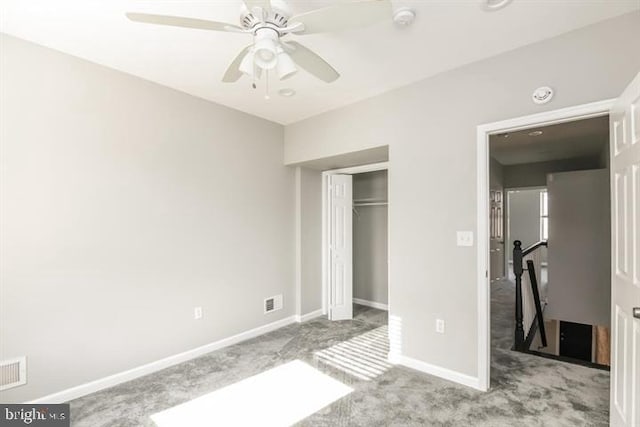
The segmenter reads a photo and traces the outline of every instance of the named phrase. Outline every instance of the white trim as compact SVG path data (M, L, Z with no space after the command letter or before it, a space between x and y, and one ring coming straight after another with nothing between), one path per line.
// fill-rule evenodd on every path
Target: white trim
M203 355L273 331L296 322L296 316L290 316L285 318L202 346L124 371L61 391L27 402L32 404L45 403L62 403L138 378L198 357Z
M358 298L353 298L353 303L378 309L388 311L388 304L385 304L377 302L362 299Z
M323 170L323 174L357 174L375 171L383 170L387 170L389 166L389 162L381 162L379 163L368 164L362 165L324 171Z
M315 318L320 317L324 314L323 313L322 309L319 309L303 315L296 315L295 317L295 321L299 323L302 323L311 320Z
M328 211L327 213L328 205L328 175L323 172L321 176L322 186L322 236L321 240L322 248L322 269L321 273L322 287L322 311L323 315L328 315L328 273L329 265L328 240L326 235L328 226Z
M479 378L467 375L462 373L437 366L399 354L396 354L388 356L389 363L402 365L421 372L428 374L450 381L469 387L482 391L486 391L481 385Z
M328 241L328 219L329 211L328 186L329 175L336 174L355 174L383 170L389 170L389 162L376 163L337 169L322 171L322 265L322 311L323 315L328 315L329 288L328 284L329 278L329 257L327 239ZM388 281L388 292L390 292L390 281ZM389 258L389 249L387 254ZM390 232L388 226L388 234Z
M302 309L302 172L299 166L295 168L295 238L295 309L295 315L300 317Z
M490 383L490 288L488 276L489 232L488 209L489 175L489 135L534 127L537 127L600 116L608 114L616 99L611 99L602 101L559 109L481 125L477 126L477 255L478 333L478 390L488 390Z

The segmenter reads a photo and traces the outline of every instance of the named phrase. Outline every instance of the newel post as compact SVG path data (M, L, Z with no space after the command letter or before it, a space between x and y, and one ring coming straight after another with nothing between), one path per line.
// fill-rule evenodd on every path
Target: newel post
M521 241L515 239L514 243L513 256L513 267L515 278L516 301L515 302L515 318L516 322L515 331L515 349L519 351L524 351L524 337L523 318L522 295L522 278L523 270Z

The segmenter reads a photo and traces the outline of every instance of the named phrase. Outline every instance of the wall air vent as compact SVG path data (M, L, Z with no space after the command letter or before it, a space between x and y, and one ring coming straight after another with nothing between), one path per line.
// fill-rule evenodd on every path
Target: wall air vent
M264 300L264 313L269 313L278 310L282 309L283 304L282 303L282 295L278 295L276 296L270 297Z
M26 369L26 357L21 357L17 358L0 361L0 391L26 384L27 380Z

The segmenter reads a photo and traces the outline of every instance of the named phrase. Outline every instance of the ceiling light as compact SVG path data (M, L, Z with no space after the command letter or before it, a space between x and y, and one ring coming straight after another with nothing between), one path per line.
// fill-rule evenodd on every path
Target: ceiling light
M276 31L269 28L258 29L255 35L254 54L255 52L254 58L255 64L259 67L265 70L273 69L277 64L279 46L278 41L279 35Z
M253 77L255 64L254 63L254 52L251 48L244 57L241 62L239 68L240 71L248 76Z
M297 72L297 68L294 62L289 55L280 48L277 57L276 71L278 76L280 80L286 79L292 76Z
M285 97L291 97L295 95L296 93L296 91L294 89L290 88L282 88L284 89L280 89L278 93L282 96Z
M513 0L481 0L481 4L484 10L489 11L495 11L503 8L507 6Z
M542 135L543 133L543 131L539 130L535 131L533 131L528 133L528 136L532 137L536 137Z

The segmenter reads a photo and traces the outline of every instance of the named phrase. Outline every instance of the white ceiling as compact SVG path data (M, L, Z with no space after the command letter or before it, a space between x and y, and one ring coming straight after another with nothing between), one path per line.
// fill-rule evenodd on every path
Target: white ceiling
M490 136L490 146L491 156L503 165L510 165L576 158L599 158L609 142L609 116L603 116L594 118L580 120L496 135ZM542 135L532 136L528 134L537 131L542 131Z
M402 86L429 76L640 8L638 0L556 0L552 1L516 0L504 9L492 12L484 12L478 0L395 0L394 7L410 6L417 11L417 21L410 28L397 28L390 20L363 29L334 33L294 37L329 61L343 76L330 85L301 72L285 82L273 82L271 100L265 101L262 90L252 90L246 76L233 85L220 82L226 68L239 51L251 42L251 37L243 34L223 33L134 23L126 19L124 13L128 11L177 15L228 22L237 24L241 0L0 0L0 31L24 39L156 82L160 84L283 124L288 124ZM288 0L293 12L297 13L349 0ZM290 87L298 91L294 98L280 98L275 92L281 87Z

